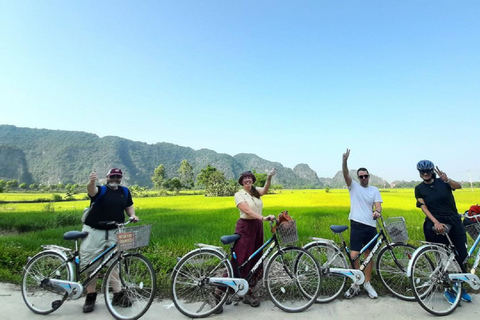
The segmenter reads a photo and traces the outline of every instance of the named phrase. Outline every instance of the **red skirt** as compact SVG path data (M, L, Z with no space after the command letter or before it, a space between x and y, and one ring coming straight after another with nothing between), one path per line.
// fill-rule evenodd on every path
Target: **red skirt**
M239 219L236 224L235 233L241 235L240 239L236 241L234 248L237 260L237 267L241 265L245 261L257 250L263 245L264 238L263 227L263 221L255 219L250 220L244 219ZM240 277L245 278L259 260L263 252L259 252L256 256L251 259L240 271ZM256 272L249 283L252 287L256 285L258 279L263 276L263 266L261 266ZM235 264L232 260L232 265L235 266Z

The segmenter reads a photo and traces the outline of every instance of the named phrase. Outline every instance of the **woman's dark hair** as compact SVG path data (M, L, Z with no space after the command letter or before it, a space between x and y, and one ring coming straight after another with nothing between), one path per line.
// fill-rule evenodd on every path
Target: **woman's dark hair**
M260 199L260 195L257 189L253 186L251 188L251 195L259 199Z

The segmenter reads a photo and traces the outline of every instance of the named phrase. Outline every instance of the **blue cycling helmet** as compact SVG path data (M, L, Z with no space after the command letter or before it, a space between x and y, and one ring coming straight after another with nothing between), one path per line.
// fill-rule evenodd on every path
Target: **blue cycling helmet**
M417 170L427 171L428 170L432 170L434 169L434 165L431 161L427 160L422 160L417 163Z

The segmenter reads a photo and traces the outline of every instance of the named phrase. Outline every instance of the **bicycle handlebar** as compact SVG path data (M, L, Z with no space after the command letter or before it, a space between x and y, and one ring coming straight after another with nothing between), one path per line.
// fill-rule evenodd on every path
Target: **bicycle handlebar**
M134 219L135 218L130 217L129 218L126 222L122 223L119 223L115 221L103 221L99 222L99 225L110 226L114 225L118 227L119 228L123 227L129 224L130 223L135 222ZM138 221L140 221L139 219Z

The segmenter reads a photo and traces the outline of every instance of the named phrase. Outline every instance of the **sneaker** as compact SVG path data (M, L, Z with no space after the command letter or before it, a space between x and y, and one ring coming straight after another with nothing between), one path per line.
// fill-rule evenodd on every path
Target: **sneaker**
M345 293L344 297L347 299L351 299L352 298L360 293L360 288L357 284L353 284Z
M246 294L243 298L243 303L248 304L253 307L259 307L261 303L260 304L260 300L256 298L251 294Z
M456 298L454 293L452 293L449 289L445 289L444 296L447 301L451 304L453 304L454 303Z
M124 290L119 291L121 292L115 293L114 293L112 301L112 305L115 306L119 306L124 308L129 307L131 307L133 303L130 298L129 299L127 292Z
M372 286L370 282L365 282L363 285L364 289L366 290L368 294L371 299L375 299L378 298L378 295L375 290Z
M83 313L87 313L92 312L95 308L95 304L97 295L96 291L95 293L89 293L86 295L86 299L84 304L83 307Z
M472 302L472 300L471 296L467 293L466 293L465 289L462 288L462 290L461 297L462 301L467 302ZM456 293L458 291L458 287L455 285L453 288L453 289Z

